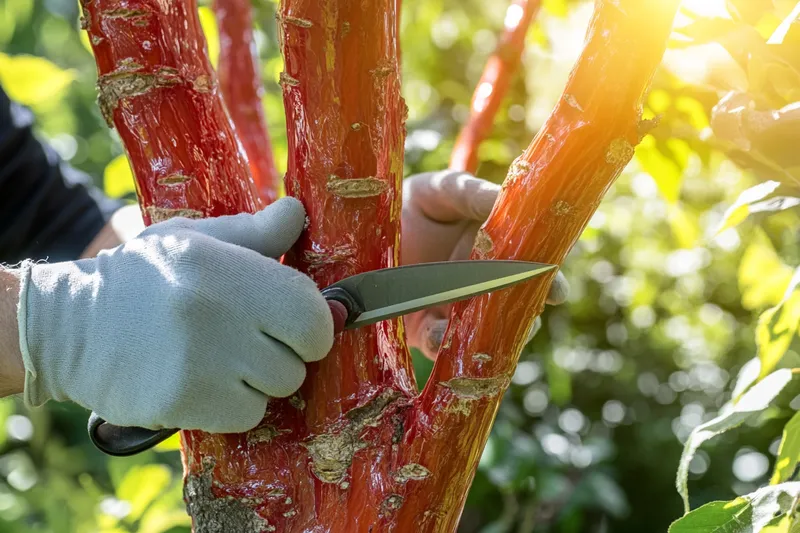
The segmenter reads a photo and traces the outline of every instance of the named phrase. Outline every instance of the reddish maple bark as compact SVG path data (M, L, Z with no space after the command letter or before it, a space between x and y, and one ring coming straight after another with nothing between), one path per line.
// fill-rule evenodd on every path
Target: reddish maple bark
M680 0L618 0L614 2L598 2L587 35L587 41L558 104L527 150L512 164L495 208L477 236L472 258L524 260L561 264L583 231L605 194L635 153L634 148L653 124L642 120L642 98L663 55ZM419 423L406 434L404 453L423 465L435 465L429 480L405 500L408 509L429 508L438 516L425 531L454 531L467 494L459 489L470 484L504 392L509 383L534 317L542 313L552 276L454 305L445 339L426 388L418 399ZM409 516L401 523L410 530L415 518Z
M497 113L508 91L512 79L518 69L525 46L525 39L529 26L540 10L541 0L514 0L507 10L504 25L504 32L496 50L489 59L472 98L470 115L467 122L458 136L450 159L449 168L474 173L479 165L478 150L481 144L490 133Z
M417 395L400 319L341 334L327 360L310 366L307 383L292 399L271 402L264 421L253 431L240 435L212 435L195 431L183 433L187 504L196 532L420 532L445 533L454 531L500 400L508 384L533 317L542 310L549 283L541 280L455 305L446 339L426 389ZM286 259L324 286L347 275L397 264L405 107L399 92L398 0L376 0L369 10L339 0L284 0L279 21L287 70L282 77L289 138L288 192L304 201L309 215L309 229ZM526 152L512 166L499 201L476 242L475 257L561 262L580 234L609 186L628 162L647 124L641 121L641 97L661 57L678 0L599 2L584 52L555 111ZM167 4L163 12L155 0L128 1L118 0L90 0L90 37L115 41L99 56L102 104L110 112L132 158L143 205L157 209L198 210L198 216L253 209L256 199L232 134L228 139L213 88L196 91L197 75L179 69L180 82L159 78L162 65L178 70L175 59L192 52L208 73L203 47L184 45L201 40L192 2ZM164 158L180 160L196 147L195 126L214 119L222 134L205 168L192 168L216 194L230 194L220 207L207 208L207 197L191 191L177 199L167 193L172 184L153 176ZM145 79L109 104L106 74L117 71L132 56ZM152 150L153 118L162 118L159 138L173 147L165 152ZM240 161L235 173L219 173L215 165L227 157ZM143 54L144 38L159 52ZM130 25L131 7L144 23ZM189 28L177 38L170 28Z
M262 104L263 89L258 64L258 54L253 36L252 23L253 25L251 0L214 0L213 8L219 28L220 40L220 56L217 70L220 88L227 108L234 123L236 132L243 145L257 189L266 204L270 203L277 198L280 177L276 168Z
M208 58L194 0L164 4L156 0L83 0L84 15L82 22L89 34L98 69L99 106L108 124L116 126L134 171L141 206L146 223L157 222L175 216L198 217L223 215L243 211L254 211L262 205L255 192L254 184L218 92L215 77Z
M223 530L300 532L323 528L328 532L391 531L396 498L392 478L397 468L395 442L402 433L402 413L416 391L408 353L403 342L399 319L339 335L333 351L320 363L309 366L308 379L298 395L288 400L271 402L264 423L246 435L184 434L188 487L207 487L213 477L213 500L191 489L188 504L196 525L218 521L224 524ZM285 260L308 274L322 287L351 274L398 264L405 107L400 92L396 0L375 0L367 10L359 3L330 0L285 0L281 5L278 21L286 71L281 76L288 127L289 158L286 179L287 193L303 200L309 219L308 230ZM232 495L239 511L210 514L215 502Z

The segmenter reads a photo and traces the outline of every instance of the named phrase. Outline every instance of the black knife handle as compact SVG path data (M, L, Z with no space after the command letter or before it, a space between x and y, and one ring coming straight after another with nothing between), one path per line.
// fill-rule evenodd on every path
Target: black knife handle
M151 448L175 434L179 429L150 430L145 428L116 426L107 422L93 411L89 417L88 429L89 437L94 445L100 450L108 455L121 457L135 455ZM345 326L350 325L362 311L359 305L344 288L332 287L322 291L323 296L329 301L333 300L343 304L347 312Z
M153 430L144 428L116 426L107 422L93 411L89 417L88 429L89 437L94 445L100 450L109 455L122 457L137 454L151 448L175 434L179 429L169 429Z

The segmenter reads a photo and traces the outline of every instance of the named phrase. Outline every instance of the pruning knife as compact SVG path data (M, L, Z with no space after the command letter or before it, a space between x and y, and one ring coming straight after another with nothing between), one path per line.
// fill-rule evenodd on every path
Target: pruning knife
M370 271L345 278L321 291L331 308L336 332L359 328L392 318L444 304L462 300L512 286L555 270L557 265L521 261L471 260L428 263ZM149 449L176 433L180 429L167 429L153 430L144 428L116 426L107 422L93 412L90 417L88 427L90 439L98 449L112 456L130 456Z

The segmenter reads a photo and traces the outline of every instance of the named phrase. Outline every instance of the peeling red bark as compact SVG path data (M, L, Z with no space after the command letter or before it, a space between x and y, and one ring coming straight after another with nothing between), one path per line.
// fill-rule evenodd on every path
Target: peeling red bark
M256 187L265 203L269 204L277 198L280 177L276 168L262 103L263 87L258 66L258 54L253 37L251 0L214 0L213 8L219 28L220 40L220 56L217 70L221 92L238 136L242 143Z
M307 383L292 399L272 401L260 427L243 435L211 435L195 431L183 433L187 504L196 532L325 532L336 533L419 532L444 533L455 531L477 464L532 320L543 308L549 282L540 280L454 305L450 325L430 381L420 396L416 391L400 319L341 334L327 360L310 366ZM282 77L289 137L288 193L303 200L309 215L309 228L286 260L324 286L353 273L397 265L405 108L399 91L398 0L376 0L369 10L338 0L283 0L279 21L287 70ZM679 0L598 2L585 49L555 110L525 153L512 165L498 203L476 241L474 257L562 262L610 186L631 158L642 133L641 98L662 55ZM197 73L172 58L199 64L209 72L192 3L169 4L163 12L156 1L90 0L90 35L116 44L94 43L101 76L119 69L132 56L147 84L140 94L126 93L109 108L108 87L102 88L105 103L133 161L143 205L160 209L192 209L205 216L253 209L257 199L232 135L228 136L213 89L196 91ZM233 173L220 173L214 157L194 171L215 194L174 196L160 164L182 162L198 147L238 163ZM213 118L223 135L213 147L197 142L196 121L204 128ZM117 26L122 7L146 10L142 26ZM178 71L179 81L158 76L163 65ZM142 54L143 38L158 45L152 54ZM189 27L178 39L171 29ZM159 117L161 132L150 131ZM218 205L217 194L229 194Z
M261 206L250 174L218 91L215 77L207 56L205 43L194 0L166 3L155 0L83 0L84 17L81 22L88 31L98 68L99 105L108 124L116 126L134 171L141 206L146 223L157 222L175 216L199 217L224 215L244 211L253 212Z
M528 29L540 10L541 0L514 0L506 12L503 34L496 50L489 59L472 98L470 114L456 141L450 160L449 168L474 173L479 166L478 149L491 131L495 117L508 91L512 79L519 67L525 46L525 39Z

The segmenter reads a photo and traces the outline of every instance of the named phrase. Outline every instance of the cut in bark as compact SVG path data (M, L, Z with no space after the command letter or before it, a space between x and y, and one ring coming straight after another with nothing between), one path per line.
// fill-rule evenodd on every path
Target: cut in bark
M307 383L292 399L272 401L259 428L242 435L210 435L199 431L183 432L186 499L196 532L446 533L455 531L480 456L531 323L543 307L551 277L456 304L433 374L421 396L416 388L400 319L340 334L328 359L309 366ZM289 138L288 193L301 199L309 214L309 227L286 261L309 275L322 287L351 274L398 264L405 107L399 92L398 0L377 0L366 11L358 4L333 0L283 0L279 19L286 70L282 77ZM617 176L627 164L646 127L641 120L641 98L662 55L679 0L598 2L585 48L559 104L528 150L513 164L498 203L476 242L474 257L541 261L560 264ZM134 162L143 205L161 210L195 210L198 216L253 210L257 201L246 169L213 88L196 90L197 72L209 73L193 3L169 3L164 13L155 0L132 2L92 0L88 5L90 36L115 43L95 43L105 104ZM212 207L199 192L175 197L154 164L166 156L170 163L195 152L197 129L215 118L221 137L204 168L197 170L214 191ZM137 84L110 102L102 77L123 67L130 56L136 62ZM154 120L158 119L165 151L153 151ZM231 174L219 172L218 163L229 159L239 164ZM178 81L158 76L162 67L178 70Z
M258 54L253 36L253 28L252 9L250 0L214 0L213 8L219 28L220 40L220 56L218 66L219 85L226 105L249 162L250 170L262 200L268 205L277 198L280 177L276 168L262 104L263 89L258 64Z
M525 46L525 39L529 26L540 10L541 0L514 0L507 10L504 25L504 32L497 48L488 61L473 96L468 120L458 136L451 157L449 167L454 170L459 170L474 173L479 166L478 153L479 147L490 133L497 113L508 91L512 79L519 67Z

